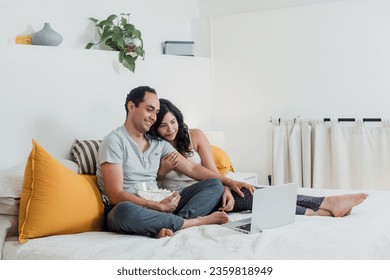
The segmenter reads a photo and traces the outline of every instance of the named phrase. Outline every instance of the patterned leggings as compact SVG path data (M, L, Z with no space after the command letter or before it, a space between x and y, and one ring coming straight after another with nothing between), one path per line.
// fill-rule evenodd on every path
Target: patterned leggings
M304 215L307 209L312 209L313 211L317 211L324 199L324 197L317 197L302 195L297 195L296 215ZM253 209L252 206L253 197L250 192L246 189L241 189L245 196L241 198L236 192L232 191L232 193L235 203L233 210L230 212L239 212Z

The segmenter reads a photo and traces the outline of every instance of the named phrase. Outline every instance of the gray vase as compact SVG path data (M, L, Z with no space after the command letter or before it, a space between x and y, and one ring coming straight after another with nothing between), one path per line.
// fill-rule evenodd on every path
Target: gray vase
M63 39L62 35L55 31L51 28L50 23L45 23L43 28L39 31L31 35L32 37L32 43L33 45L54 46L58 46L63 40Z

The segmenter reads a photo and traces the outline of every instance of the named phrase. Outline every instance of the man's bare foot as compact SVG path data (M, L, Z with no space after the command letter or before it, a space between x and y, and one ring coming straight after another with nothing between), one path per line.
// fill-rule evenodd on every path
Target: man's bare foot
M213 224L223 224L227 222L228 222L228 215L224 212L217 211L205 216L199 217L192 219L185 219L183 224L182 229L190 227L197 226Z
M209 224L223 224L228 222L228 215L224 212L217 211L205 216L196 218L204 225Z
M358 193L354 194L348 194L340 195L325 197L325 198L320 207L320 208L331 212L334 217L343 217L350 214L353 207L363 202L368 196L368 194L364 193Z
M162 228L156 236L155 238L158 239L160 238L173 236L173 234L172 230L166 228Z

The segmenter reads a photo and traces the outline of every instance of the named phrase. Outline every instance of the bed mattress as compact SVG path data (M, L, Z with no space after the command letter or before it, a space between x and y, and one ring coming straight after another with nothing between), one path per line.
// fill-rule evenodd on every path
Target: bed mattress
M1 229L0 236L4 241L2 245L2 259L17 260L46 259L62 260L66 259L81 260L99 259L110 260L118 260L135 259L140 260L153 259L180 260L235 259L312 260L363 260L390 259L390 192L382 191L369 191L369 196L365 202L355 207L351 215L341 218L296 216L295 223L277 228L265 230L261 233L249 235L234 231L218 225L210 225L184 229L175 233L173 237L157 239L142 236L128 235L106 232L89 232L32 239L23 244L19 243L15 234L16 221L14 216L1 215ZM343 193L347 191L318 189L300 189L298 193L314 195L326 195ZM251 213L234 213L229 215L231 220L249 217Z

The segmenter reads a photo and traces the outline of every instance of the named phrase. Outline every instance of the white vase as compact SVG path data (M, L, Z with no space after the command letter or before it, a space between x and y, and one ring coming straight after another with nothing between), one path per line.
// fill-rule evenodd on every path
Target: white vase
M63 40L63 39L62 35L55 31L51 28L50 23L45 23L43 28L39 31L37 32L32 34L32 44L35 45L54 46L58 46Z

